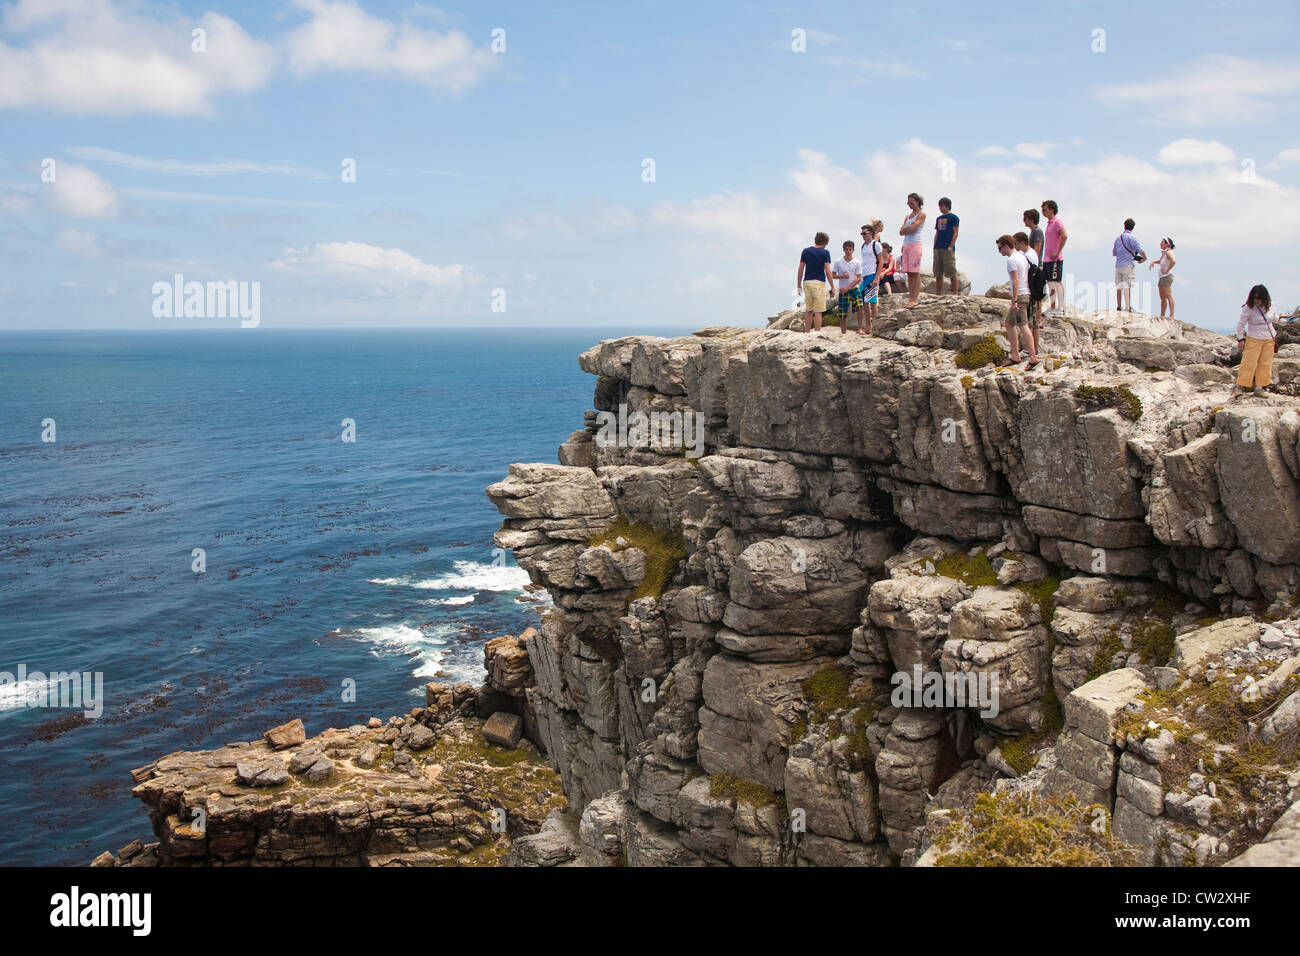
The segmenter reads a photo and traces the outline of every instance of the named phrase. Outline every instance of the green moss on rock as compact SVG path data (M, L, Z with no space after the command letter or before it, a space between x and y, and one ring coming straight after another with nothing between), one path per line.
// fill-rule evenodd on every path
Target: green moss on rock
M715 774L710 777L710 796L716 799L733 799L756 807L775 806L781 802L780 797L768 788L752 780L728 774Z
M1006 353L993 335L987 335L974 345L957 353L953 362L960 368L971 370L978 369L989 364L998 364L1006 358Z
M1118 842L1111 833L1109 812L1101 805L1086 805L1072 795L1049 797L1010 793L978 795L972 808L949 825L937 838L937 866L1039 867L1044 866L1098 867L1136 865L1139 858L1137 849Z
M619 551L629 548L639 548L645 555L645 577L630 596L630 600L651 597L658 599L681 561L687 557L684 539L680 532L659 531L642 522L633 522L621 514L615 522L588 540L591 547L603 546ZM624 543L618 544L620 537Z
M1135 422L1141 419L1143 412L1142 401L1126 386L1093 386L1085 383L1078 386L1074 394L1077 399L1087 408L1091 410L1102 408L1114 408L1124 417Z
M972 587L998 584L997 576L985 551L981 550L977 555L972 556L963 551L957 551L937 561L935 565L936 572L940 575L958 580Z

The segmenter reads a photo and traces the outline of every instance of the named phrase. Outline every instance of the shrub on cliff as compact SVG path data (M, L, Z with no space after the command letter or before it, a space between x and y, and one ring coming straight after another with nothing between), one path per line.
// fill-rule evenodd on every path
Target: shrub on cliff
M1075 390L1075 396L1089 410L1104 408L1114 408L1123 416L1134 422L1140 420L1143 414L1142 401L1126 386L1094 386L1084 383Z
M935 861L937 866L1080 866L1089 867L1137 865L1137 851L1111 836L1109 813L1099 805L1085 805L1074 796L1048 797L1005 792L998 794L983 793L977 796L973 808L959 816L941 833L935 843L940 852Z
M971 370L977 369L989 364L998 364L1006 358L1006 354L993 335L987 335L974 345L957 353L953 362L960 368Z

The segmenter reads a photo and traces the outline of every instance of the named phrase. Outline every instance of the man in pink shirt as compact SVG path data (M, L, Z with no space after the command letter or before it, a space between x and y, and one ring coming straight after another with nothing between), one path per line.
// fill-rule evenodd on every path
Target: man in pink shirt
M1048 292L1048 308L1044 315L1049 316L1064 316L1063 265L1063 250L1069 235L1058 215L1058 206L1055 201L1048 199L1041 204L1041 210L1046 219L1043 270Z

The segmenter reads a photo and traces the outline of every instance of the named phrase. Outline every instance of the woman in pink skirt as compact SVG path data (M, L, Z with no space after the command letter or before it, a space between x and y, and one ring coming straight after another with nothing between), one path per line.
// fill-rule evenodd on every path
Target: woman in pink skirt
M908 300L905 307L917 306L921 284L920 276L922 247L921 232L927 215L921 211L924 199L914 191L907 196L909 212L898 232L904 237L900 257L900 271L907 275L908 293Z

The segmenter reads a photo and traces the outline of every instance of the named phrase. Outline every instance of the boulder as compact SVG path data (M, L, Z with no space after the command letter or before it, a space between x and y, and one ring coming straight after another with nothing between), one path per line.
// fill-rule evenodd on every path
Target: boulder
M484 723L482 729L482 737L489 743L509 749L515 748L519 743L523 730L523 721L519 715L500 711L491 715Z
M302 745L306 740L306 731L302 720L297 718L287 723L268 730L264 735L265 740L273 749L280 750Z

